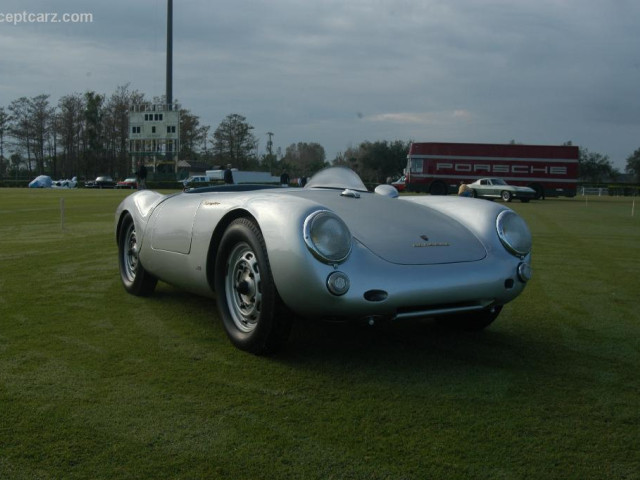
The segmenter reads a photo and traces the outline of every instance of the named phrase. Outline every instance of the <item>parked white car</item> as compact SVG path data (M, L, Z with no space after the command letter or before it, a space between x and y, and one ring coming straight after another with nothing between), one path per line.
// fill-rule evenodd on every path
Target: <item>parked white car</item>
M536 197L536 191L531 188L518 186L509 185L506 181L500 178L481 178L467 186L472 189L473 197L478 198L497 199L501 199L506 202L509 202L513 199L518 199L525 203Z

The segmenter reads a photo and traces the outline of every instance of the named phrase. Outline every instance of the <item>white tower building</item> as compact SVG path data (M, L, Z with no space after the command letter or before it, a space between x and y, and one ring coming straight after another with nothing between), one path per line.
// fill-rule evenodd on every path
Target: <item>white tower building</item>
M145 103L130 106L129 115L129 148L132 164L135 168L138 161L142 161L151 171L176 172L177 170L180 135L180 104L157 104Z

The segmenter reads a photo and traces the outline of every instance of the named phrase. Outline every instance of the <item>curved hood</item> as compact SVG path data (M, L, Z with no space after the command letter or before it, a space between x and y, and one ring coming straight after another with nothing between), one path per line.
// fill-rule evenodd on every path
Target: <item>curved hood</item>
M337 214L346 222L353 236L373 253L387 261L398 264L416 265L467 262L477 261L486 257L486 250L477 237L460 223L444 214L425 206L368 193L363 193L360 198L342 197L339 191L325 191L317 193L323 196L315 199L318 203L326 206Z

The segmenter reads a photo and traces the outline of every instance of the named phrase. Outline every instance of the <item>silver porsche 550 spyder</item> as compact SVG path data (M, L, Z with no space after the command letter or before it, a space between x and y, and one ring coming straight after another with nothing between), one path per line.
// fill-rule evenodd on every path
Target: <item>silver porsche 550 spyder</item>
M197 294L214 297L228 337L238 348L257 354L276 351L287 340L293 317L376 320L383 319L435 318L465 328L482 329L496 318L505 304L520 295L531 276L531 234L523 219L506 206L470 198L421 196L399 197L396 188L383 184L370 193L356 173L344 167L332 167L314 175L304 188L278 188L261 185L231 185L197 188L170 196L146 190L137 192L124 199L115 212L120 275L126 292L140 296L151 295L159 279Z

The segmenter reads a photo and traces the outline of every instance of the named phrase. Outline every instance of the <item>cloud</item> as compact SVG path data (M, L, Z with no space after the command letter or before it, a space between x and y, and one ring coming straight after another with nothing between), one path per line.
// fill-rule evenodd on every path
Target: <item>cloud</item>
M405 124L422 125L426 126L431 125L446 125L462 121L467 122L473 120L473 115L470 111L458 109L453 111L420 113L412 112L384 113L376 114L362 117L366 120L373 122L381 122L393 124Z
M329 157L360 140L403 139L456 141L553 143L571 140L620 162L638 147L637 123L640 101L636 88L640 83L640 32L636 24L640 14L640 3L627 0L604 2L593 0L456 0L307 0L219 0L174 2L174 97L214 129L231 112L245 115L257 133L273 131L277 147L300 141L316 141L324 146ZM95 20L86 25L0 25L0 50L4 53L0 80L0 107L19 97L50 93L54 104L59 96L89 90L108 94L125 82L152 97L164 93L166 0L91 2L76 0L4 0L1 12L91 12Z

